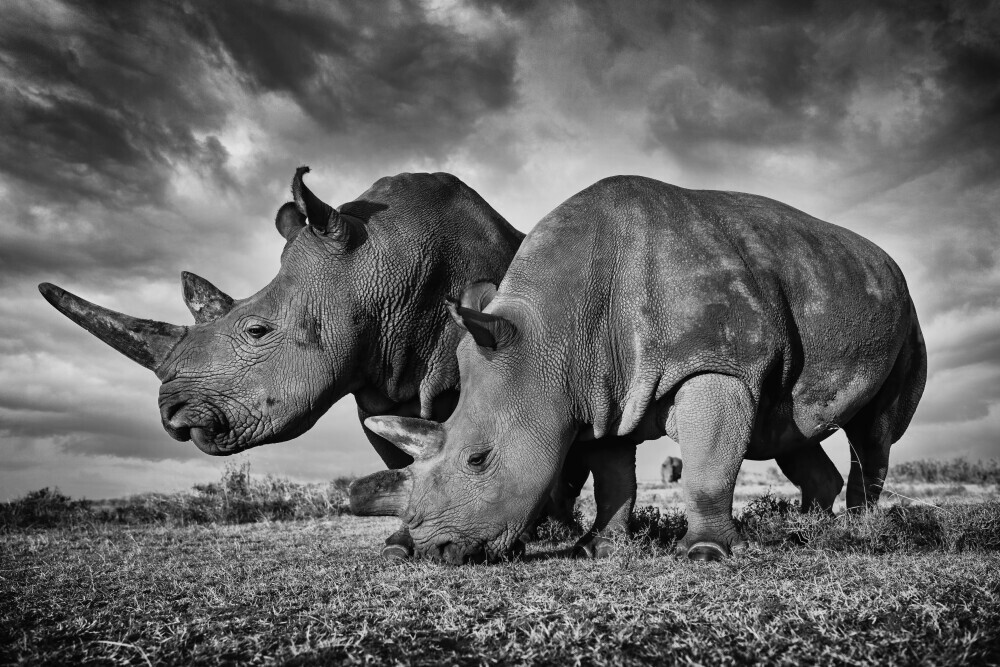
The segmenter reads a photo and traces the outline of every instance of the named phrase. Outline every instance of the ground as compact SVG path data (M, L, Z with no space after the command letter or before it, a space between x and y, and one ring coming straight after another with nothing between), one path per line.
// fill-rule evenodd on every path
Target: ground
M0 663L67 664L89 661L112 664L274 663L563 664L699 663L704 664L1000 664L1000 508L993 485L956 491L956 483L908 489L918 498L866 517L800 517L780 496L785 489L774 484L763 501L747 479L754 501L740 490L744 528L756 542L749 552L724 563L692 563L671 558L669 540L681 515L671 500L674 489L644 484L639 504L660 504L665 508L640 512L639 537L621 543L618 554L604 561L572 561L565 556L571 541L531 543L523 561L455 567L426 562L388 562L379 556L380 541L395 528L393 520L349 516L230 525L121 525L99 522L47 528L23 528L0 533Z

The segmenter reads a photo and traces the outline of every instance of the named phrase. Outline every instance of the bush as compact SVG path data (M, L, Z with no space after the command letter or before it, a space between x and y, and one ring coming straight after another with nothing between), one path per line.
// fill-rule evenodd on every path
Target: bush
M679 540L687 530L687 521L684 513L676 509L662 509L652 506L644 506L635 509L630 520L629 527L632 534L636 539L647 540L662 546L671 546Z
M903 481L937 483L1000 484L1000 461L993 459L972 463L963 458L946 460L919 460L900 463L890 467L889 476L893 481Z
M328 517L348 512L348 488L352 478L338 478L327 484L301 484L270 476L255 478L251 476L249 462L227 465L218 482L195 485L192 491L171 494L149 493L111 501L72 500L57 490L44 489L29 493L24 497L0 505L0 529L78 525L83 523L162 524L180 525L216 523L243 523Z

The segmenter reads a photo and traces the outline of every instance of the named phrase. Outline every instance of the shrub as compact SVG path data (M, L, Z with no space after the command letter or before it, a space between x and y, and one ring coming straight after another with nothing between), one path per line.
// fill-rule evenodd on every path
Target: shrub
M642 540L648 540L662 546L671 546L679 540L687 530L687 522L686 517L681 511L672 508L663 510L653 506L644 506L635 509L629 523L630 531L635 538Z
M218 482L195 485L192 491L171 494L149 493L111 501L72 500L57 490L44 489L29 493L24 497L0 505L0 529L78 525L83 523L168 524L247 523L268 520L272 521L328 517L348 512L348 487L352 478L338 478L326 484L301 484L270 476L255 478L251 476L249 462L227 465Z
M889 473L890 478L896 481L908 481L938 483L1000 484L1000 460L994 459L972 463L963 457L949 460L920 460L904 462L891 467Z

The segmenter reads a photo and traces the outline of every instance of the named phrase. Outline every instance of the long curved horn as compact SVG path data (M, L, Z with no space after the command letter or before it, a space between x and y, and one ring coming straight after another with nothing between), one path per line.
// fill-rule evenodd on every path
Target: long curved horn
M166 323L136 318L103 308L78 297L52 284L42 283L38 288L45 299L67 317L118 351L148 369L156 371L171 351L187 332L187 328Z
M292 183L292 194L299 211L307 217L310 225L320 233L346 243L349 237L349 226L341 217L338 211L315 196L304 184L302 176L310 171L310 167L302 166L296 170Z
M229 312L233 307L234 299L220 290L207 280L193 273L182 271L183 299L198 324L214 321Z
M408 469L384 470L354 481L349 488L349 503L352 514L362 516L397 516L407 507L413 484L412 475Z

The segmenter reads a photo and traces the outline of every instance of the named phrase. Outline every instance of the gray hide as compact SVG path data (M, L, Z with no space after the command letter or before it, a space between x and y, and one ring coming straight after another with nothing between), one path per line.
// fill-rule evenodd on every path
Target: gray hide
M393 442L406 442L416 462L388 485L394 498L376 511L397 513L409 525L418 552L458 563L482 550L490 557L503 556L539 508L573 442L595 448L592 466L598 510L594 526L578 545L577 552L597 556L608 553L607 535L623 529L635 498L635 443L667 435L679 443L685 466L683 483L689 527L678 552L694 559L718 559L745 545L732 520L733 487L743 459L774 460L802 491L803 507L830 508L844 481L819 444L837 429L844 428L854 452L847 496L849 507L868 507L877 500L887 470L890 445L904 433L923 390L926 368L924 345L914 308L899 269L883 251L859 235L763 197L737 193L687 190L637 176L604 179L565 202L542 220L523 242L495 297L483 311L453 304L453 314L470 333L458 346L462 393L456 410L446 422L426 429L422 421L377 416L367 424ZM356 512L367 513L378 497L370 480L358 484L351 498Z

